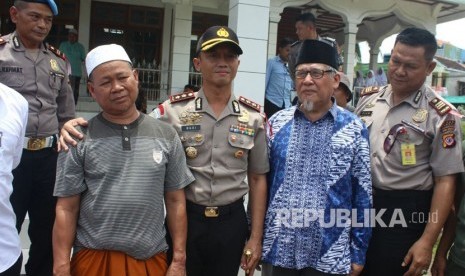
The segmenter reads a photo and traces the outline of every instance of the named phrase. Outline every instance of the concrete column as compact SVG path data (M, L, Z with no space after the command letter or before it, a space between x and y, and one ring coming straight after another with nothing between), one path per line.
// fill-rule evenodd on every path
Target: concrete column
M356 36L358 28L357 26L357 22L353 22L349 21L346 25L344 32L344 37L345 41L344 46L344 60L343 71L348 77L353 86L352 82L354 74L355 58L356 40Z
M379 47L371 43L369 43L370 49L370 56L369 69L372 70L376 71L377 67L379 50Z
M269 59L275 56L278 42L277 40L278 32L278 25L281 18L280 13L276 11L270 11L269 27L268 38L268 44L267 59Z
M91 0L81 0L80 2L79 25L80 26L76 26L79 31L78 40L84 47L87 53L89 51L90 37L90 31L91 25L90 27L91 17ZM82 77L80 82L79 91L79 97L81 101L77 101L79 105L82 101L82 96L83 97L87 97L87 75L84 64L83 62L82 67Z
M234 83L234 92L236 96L243 96L263 105L264 101L265 87L265 80L269 30L268 30L270 14L269 15L270 5L270 0L230 0L229 9L229 27L236 31L239 39L240 45L244 52L240 59L241 63Z
M185 84L187 84L189 75L190 59L191 32L192 28L192 3L188 3L186 4L178 4L174 5L173 21L172 48L172 57L171 62L172 66L171 85L171 95L182 91Z

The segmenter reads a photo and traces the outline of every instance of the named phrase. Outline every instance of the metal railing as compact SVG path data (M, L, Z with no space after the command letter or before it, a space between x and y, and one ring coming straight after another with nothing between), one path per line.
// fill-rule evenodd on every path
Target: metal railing
M146 101L150 101L161 102L167 99L171 89L170 84L170 79L171 73L169 70L153 69L141 68L137 68L139 75L139 92L141 96L146 98ZM200 87L202 80L201 74L197 72L190 72L189 75L188 83L197 87Z

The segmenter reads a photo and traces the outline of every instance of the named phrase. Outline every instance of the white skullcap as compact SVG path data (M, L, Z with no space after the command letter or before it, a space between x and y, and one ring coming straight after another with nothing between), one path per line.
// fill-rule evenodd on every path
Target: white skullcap
M110 44L106 45L102 45L97 47L93 49L87 54L85 62L88 77L90 76L93 70L98 66L106 62L120 60L129 62L132 66L132 63L128 55L122 46L115 44Z

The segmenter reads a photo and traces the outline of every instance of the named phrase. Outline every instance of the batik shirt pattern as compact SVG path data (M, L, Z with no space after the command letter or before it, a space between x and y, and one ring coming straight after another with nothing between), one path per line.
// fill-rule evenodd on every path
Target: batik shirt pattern
M371 231L364 211L371 209L372 203L368 132L366 128L356 116L334 104L328 113L320 119L314 122L309 121L302 112L294 107L280 111L271 117L267 129L267 140L270 157L270 172L268 178L269 192L268 209L266 214L263 249L263 260L275 266L293 269L299 269L310 267L326 273L345 274L350 272L351 263L364 264ZM331 223L338 217L333 214L339 211L349 211L349 219L343 223ZM352 228L351 220L356 220L364 225ZM313 220L312 215L321 217Z

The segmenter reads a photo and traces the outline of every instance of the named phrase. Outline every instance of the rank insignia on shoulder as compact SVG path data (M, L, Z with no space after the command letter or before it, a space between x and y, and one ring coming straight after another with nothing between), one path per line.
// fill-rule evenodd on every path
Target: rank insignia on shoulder
M445 102L440 99L436 97L437 98L435 98L429 102L430 106L432 106L437 112L440 116L443 116L450 112L452 108Z
M375 86L370 86L365 88L361 91L360 96L361 97L362 97L376 93L378 93L380 91L379 87Z
M195 94L192 92L187 92L189 93L184 93L173 95L170 96L170 103L174 103L183 101L195 98Z
M261 108L261 105L258 104L241 96L239 98L239 102L257 111L258 112L260 112Z
M65 54L60 51L60 50L49 44L47 44L47 49L53 53L58 57L66 61L66 57Z

